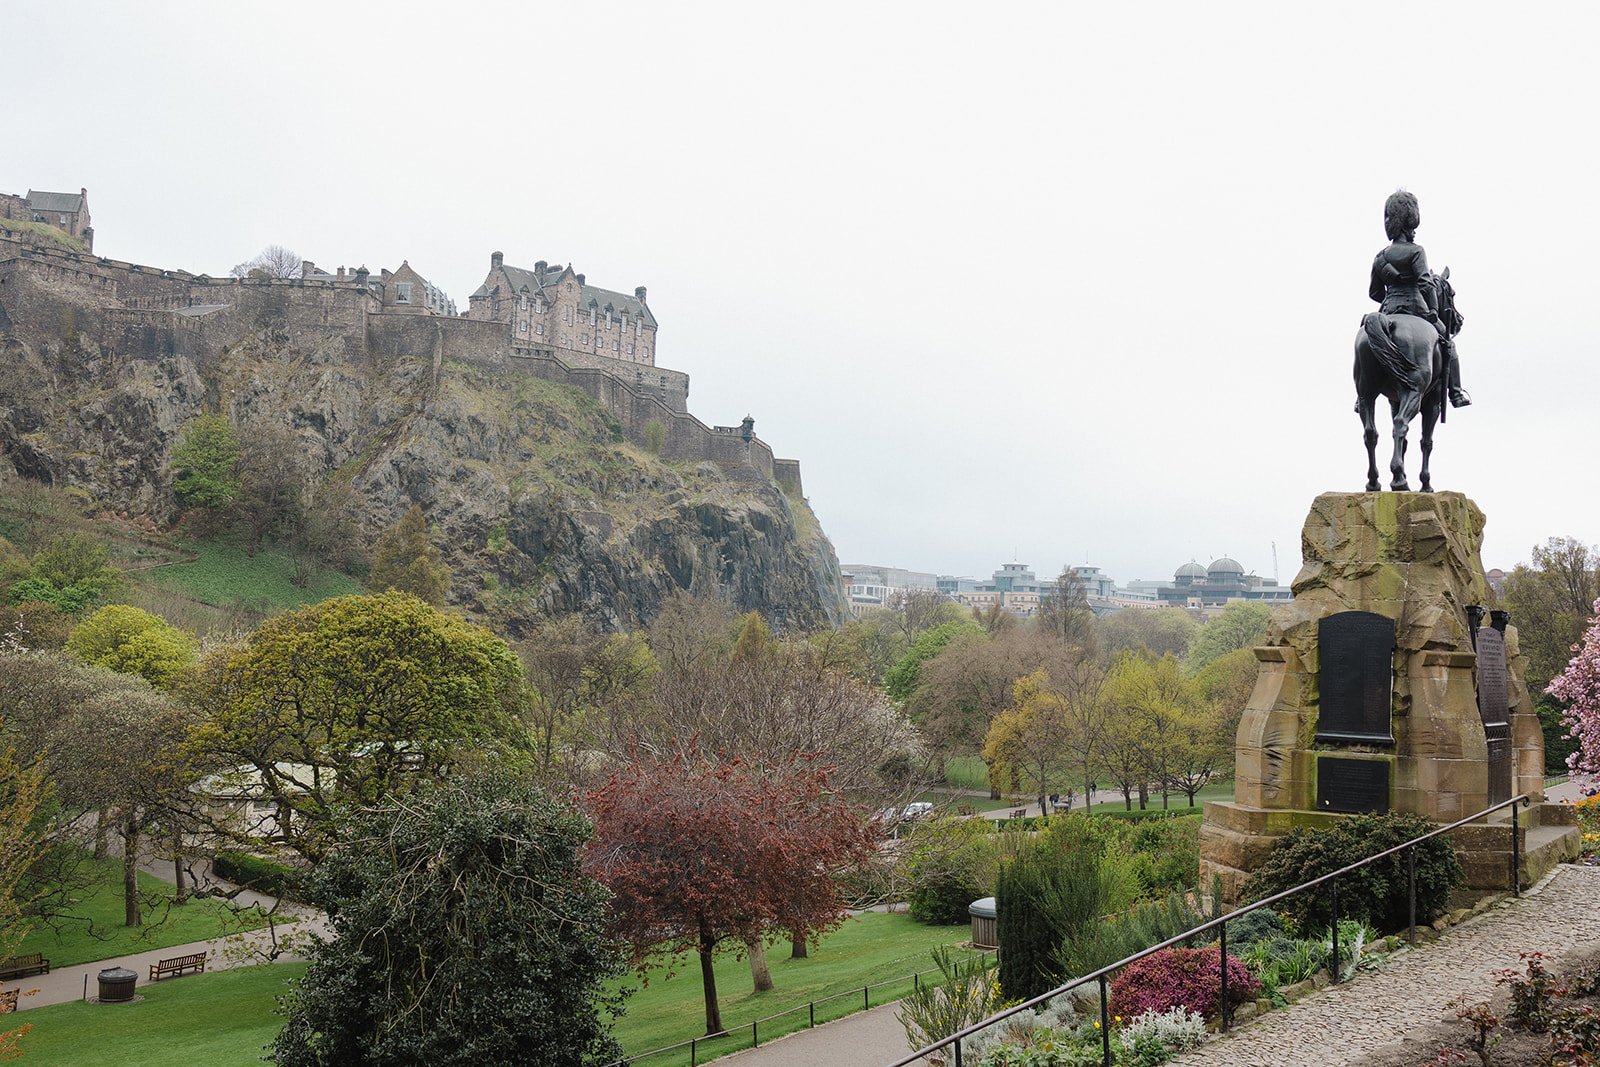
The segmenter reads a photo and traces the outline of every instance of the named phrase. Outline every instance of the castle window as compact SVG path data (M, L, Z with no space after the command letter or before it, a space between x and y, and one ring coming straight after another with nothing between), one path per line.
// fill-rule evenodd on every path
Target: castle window
M574 319L572 306L568 305L564 310L565 314L565 323L569 325L573 324Z
M612 345L613 351L620 351L620 340L613 340Z
M635 355L635 345L630 342L626 347L626 353L630 356Z
M541 323L537 323L535 326L535 333L540 336L543 336L545 332L545 326Z
M524 294L519 295L519 310L526 311L528 304L527 296Z
M528 323L525 321L519 321L519 333L526 335L528 332Z
M584 344L588 344L590 340L589 334L585 333L580 335L580 343Z
M598 309L592 306L590 309L591 322L591 326L595 326L598 319Z
M411 303L412 283L396 283L396 303Z

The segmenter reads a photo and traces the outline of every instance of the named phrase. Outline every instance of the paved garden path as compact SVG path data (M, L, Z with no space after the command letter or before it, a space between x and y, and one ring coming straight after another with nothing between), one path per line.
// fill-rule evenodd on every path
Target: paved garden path
M839 1067L856 1064L880 1067L904 1056L912 1049L896 1016L897 1002L856 1013L815 1028L796 1032L757 1047L712 1061L732 1067Z
M1559 959L1573 950L1592 951L1600 941L1600 867L1561 865L1523 897L1509 899L1447 931L1438 941L1398 955L1378 971L1359 974L1355 981L1318 992L1287 1008L1274 1010L1226 1035L1169 1062L1174 1067L1341 1067L1402 1039L1412 1031L1454 1016L1453 1001L1462 996L1486 1001L1496 990L1493 970L1520 967L1518 952L1538 951Z

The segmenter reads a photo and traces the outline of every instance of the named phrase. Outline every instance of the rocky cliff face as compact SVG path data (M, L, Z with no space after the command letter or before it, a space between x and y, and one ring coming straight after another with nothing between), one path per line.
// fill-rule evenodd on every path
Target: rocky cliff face
M726 470L715 464L671 464L623 440L619 427L587 393L504 367L488 367L426 351L385 351L324 309L320 323L289 292L271 293L207 312L142 312L105 307L104 294L74 280L13 273L0 277L0 482L19 475L78 488L104 509L169 520L174 514L167 463L186 423L204 410L225 411L248 445L252 426L292 427L311 483L347 478L358 494L359 521L369 542L415 502L440 533L455 577L450 600L517 633L542 614L577 611L613 628L638 625L676 590L725 594L739 610L758 610L784 627L810 628L837 620L843 611L836 556L806 505L752 470Z

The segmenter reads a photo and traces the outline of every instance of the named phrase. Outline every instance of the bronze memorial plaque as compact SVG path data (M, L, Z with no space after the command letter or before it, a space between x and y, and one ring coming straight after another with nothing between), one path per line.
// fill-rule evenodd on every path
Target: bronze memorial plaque
M1317 793L1319 810L1348 813L1382 813L1389 811L1389 762L1385 759L1355 759L1323 757L1317 760Z
M1478 704L1488 746L1488 798L1491 804L1507 800L1511 797L1511 747L1506 656L1503 635L1494 628L1481 628L1476 636Z
M1321 618L1318 629L1320 706L1316 740L1387 744L1394 742L1391 725L1393 654L1395 646L1395 623L1390 617L1368 612L1348 611Z

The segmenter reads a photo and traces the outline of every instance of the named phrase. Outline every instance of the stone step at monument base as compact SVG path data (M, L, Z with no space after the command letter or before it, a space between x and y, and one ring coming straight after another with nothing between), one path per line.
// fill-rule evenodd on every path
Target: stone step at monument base
M1282 836L1299 826L1326 827L1343 817L1323 812L1255 808L1229 801L1215 801L1205 804L1205 821L1200 829L1201 885L1209 888L1214 877L1221 878L1224 901L1237 904L1248 873L1260 867ZM1522 853L1522 886L1533 885L1559 862L1568 862L1578 857L1581 838L1576 822L1576 811L1569 805L1538 803L1517 812ZM1502 810L1483 824L1461 827L1447 835L1464 870L1466 887L1473 890L1510 889L1510 812Z
M1509 889L1511 853L1509 822L1495 825L1463 827L1450 835L1465 876L1467 888L1483 890ZM1580 853L1581 833L1577 826L1549 825L1519 826L1521 854L1521 882L1523 889L1533 885L1558 863L1574 861Z

